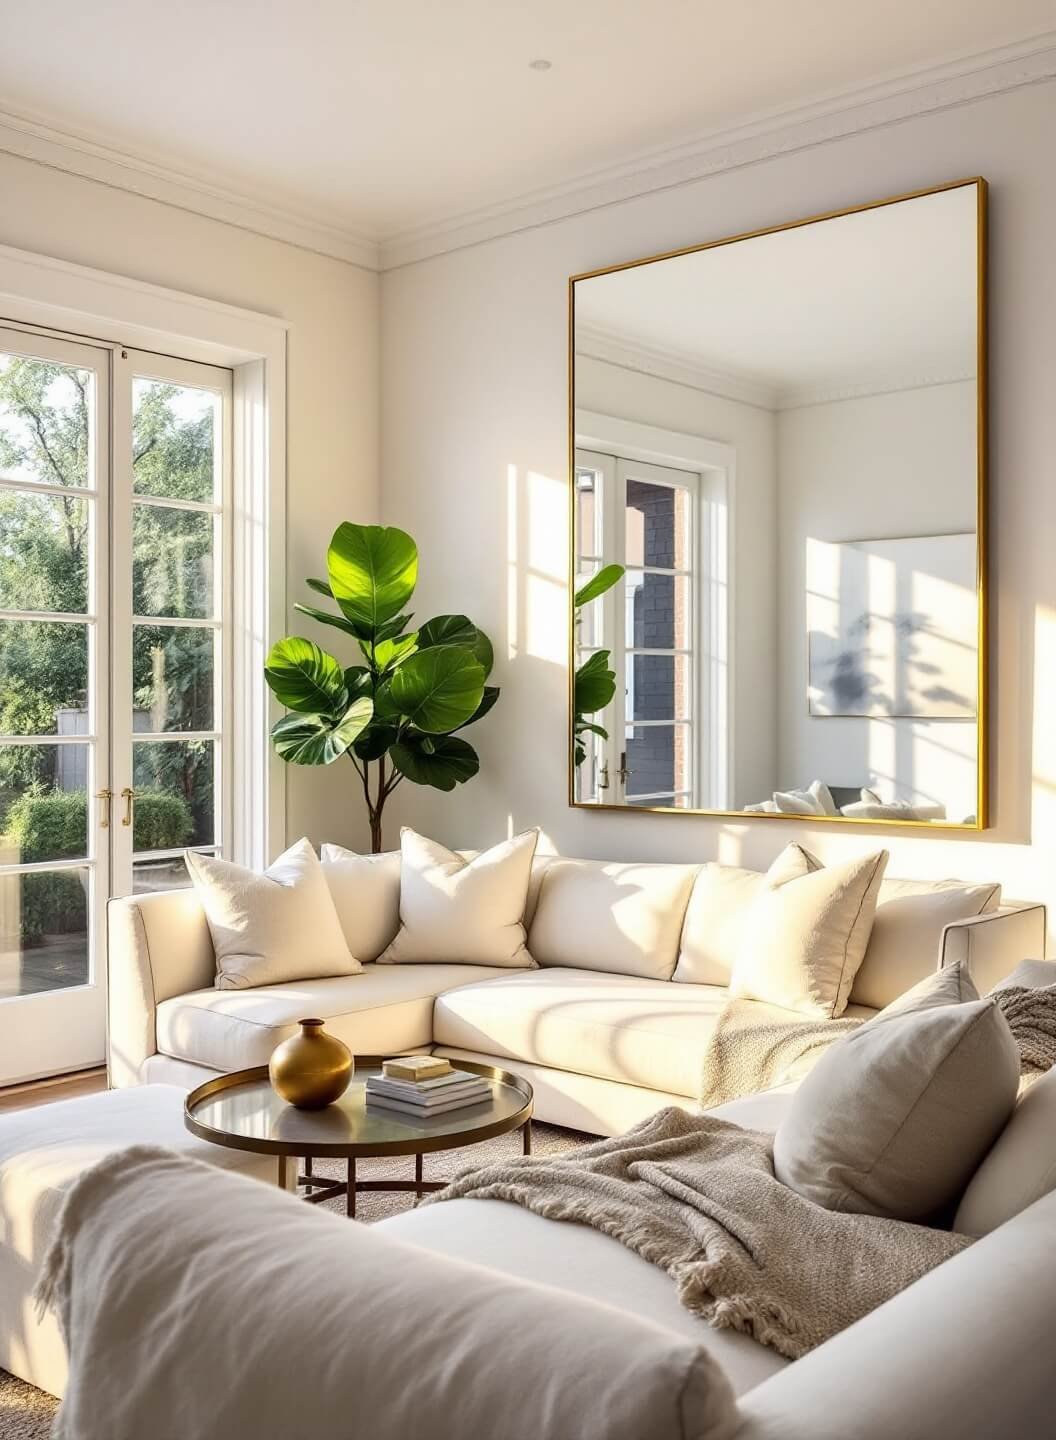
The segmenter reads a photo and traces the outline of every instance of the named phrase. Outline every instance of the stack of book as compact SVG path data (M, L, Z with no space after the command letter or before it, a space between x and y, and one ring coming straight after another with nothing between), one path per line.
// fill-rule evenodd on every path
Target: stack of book
M420 1118L442 1114L481 1103L490 1098L490 1089L486 1081L480 1076L452 1067L448 1061L433 1056L410 1056L384 1063L382 1075L367 1077L366 1094L369 1105Z

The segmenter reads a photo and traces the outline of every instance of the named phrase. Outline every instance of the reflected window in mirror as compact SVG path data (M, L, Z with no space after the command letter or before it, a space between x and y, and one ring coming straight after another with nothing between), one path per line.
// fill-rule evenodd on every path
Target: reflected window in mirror
M597 708L574 710L570 797L577 804L977 828L986 823L986 587L982 564L985 516L985 181L967 182L584 276L572 280L573 586L607 575L606 588L577 610L571 664L595 683L572 688Z

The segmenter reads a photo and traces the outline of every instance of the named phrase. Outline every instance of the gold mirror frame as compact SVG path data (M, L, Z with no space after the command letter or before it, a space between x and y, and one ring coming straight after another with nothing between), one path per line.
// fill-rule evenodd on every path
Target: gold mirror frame
M801 825L828 824L917 830L925 832L978 832L989 827L988 499L989 487L988 444L988 260L987 241L988 183L982 176L957 180L710 241L666 251L572 275L568 282L568 392L569 608L567 782L569 807L590 811L707 817L740 821L792 821ZM597 277L684 256L969 186L976 187L977 301L976 531L978 671L976 811L974 823L933 820L860 818L841 814L830 816L616 804L576 800L573 734L576 649L574 596L576 588L576 499L575 296L577 283Z

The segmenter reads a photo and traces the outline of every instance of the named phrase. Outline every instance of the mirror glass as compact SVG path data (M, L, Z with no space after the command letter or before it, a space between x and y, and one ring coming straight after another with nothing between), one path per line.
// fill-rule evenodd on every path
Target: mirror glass
M572 279L573 688L569 798L576 804L977 827L985 824L985 764L981 746L985 627L980 527L984 474L983 181L970 182Z

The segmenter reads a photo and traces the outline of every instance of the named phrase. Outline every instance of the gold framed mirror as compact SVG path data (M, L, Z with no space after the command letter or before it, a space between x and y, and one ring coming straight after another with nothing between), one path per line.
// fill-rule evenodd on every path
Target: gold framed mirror
M973 178L588 272L569 280L571 575L569 802L587 808L977 830L988 825L987 702L986 181Z

